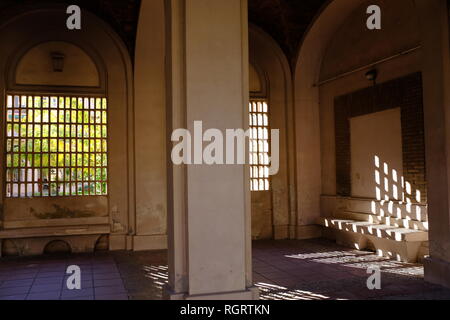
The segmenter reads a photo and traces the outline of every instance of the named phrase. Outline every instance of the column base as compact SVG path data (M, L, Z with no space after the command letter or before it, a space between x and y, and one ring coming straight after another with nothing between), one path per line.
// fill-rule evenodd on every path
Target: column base
M440 285L445 287L450 288L450 263L436 258L429 257L424 259L425 275L425 281L438 285Z
M238 292L220 293L214 293L202 295L192 295L180 293L174 293L167 285L164 289L163 297L165 300L182 301L218 301L216 300L224 301L228 300L233 301L250 301L259 300L259 288L255 287L248 288L247 290Z
M168 242L167 235L156 235L142 236L138 235L133 237L133 250L135 251L139 251L162 250L167 250L168 246Z
M274 240L285 240L289 239L289 227L288 225L284 225L282 226L274 226Z
M322 236L322 227L318 225L304 225L302 226L297 226L296 229L296 235L295 239L298 240L304 240L321 238Z
M112 234L110 235L109 236L109 250L112 251L116 251L127 250L127 238L128 236L124 234Z
M109 240L109 246L111 251L129 250L136 251L167 250L168 246L167 241L167 235L138 235L134 236L119 234L111 234Z

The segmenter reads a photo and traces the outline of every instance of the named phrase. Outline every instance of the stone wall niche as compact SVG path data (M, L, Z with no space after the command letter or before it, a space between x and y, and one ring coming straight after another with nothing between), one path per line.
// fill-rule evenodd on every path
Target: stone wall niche
M7 197L5 183L0 184L0 205L3 209L0 227L0 242L4 241L3 248L8 252L24 255L42 254L47 244L52 241L63 241L69 244L72 252L93 252L100 237L110 240L108 246L102 241L100 248L127 249L127 239L130 232L130 217L134 216L134 203L128 200L134 198L134 157L131 137L134 129L131 116L133 111L132 98L131 62L127 49L118 35L105 23L87 10L83 11L83 29L74 33L66 28L66 8L60 5L35 7L31 6L24 7L18 6L15 14L4 20L0 28L0 40L3 45L0 54L0 75L0 88L1 114L6 115L6 95L22 96L73 97L107 98L108 138L108 161L107 165L108 187L107 195L71 196L58 191L59 196L45 197L30 196L27 191L27 197ZM6 133L3 129L0 134L0 150L5 151ZM0 180L4 182L6 169L0 170ZM5 167L6 155L2 151L0 161Z
M263 99L267 101L269 108L269 128L279 130L280 136L280 171L275 175L270 177L270 191L252 192L252 239L282 239L295 238L296 220L295 199L294 192L295 188L294 167L294 133L292 97L290 93L292 89L292 79L287 59L282 51L272 38L256 26L251 25L249 29L250 63L250 99Z

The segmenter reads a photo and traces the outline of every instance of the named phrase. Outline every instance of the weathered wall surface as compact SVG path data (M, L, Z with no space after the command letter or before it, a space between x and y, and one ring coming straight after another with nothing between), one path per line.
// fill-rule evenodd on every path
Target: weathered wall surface
M166 174L167 162L166 151L167 135L166 131L165 68L165 25L164 0L156 1L143 1L139 21L137 38L134 82L135 80L135 112L134 116L135 126L135 133L134 137L136 161L136 215L134 223L134 245L136 250L149 249L167 249L167 179Z

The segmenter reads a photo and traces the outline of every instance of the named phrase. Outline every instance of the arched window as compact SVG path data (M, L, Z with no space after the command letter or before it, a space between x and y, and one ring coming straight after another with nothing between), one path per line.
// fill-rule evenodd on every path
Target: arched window
M71 43L62 41L44 41L25 48L15 56L9 76L9 86L6 91L4 114L6 121L4 150L5 154L5 198L36 198L43 197L104 196L108 194L108 106L104 81L94 60L80 47Z

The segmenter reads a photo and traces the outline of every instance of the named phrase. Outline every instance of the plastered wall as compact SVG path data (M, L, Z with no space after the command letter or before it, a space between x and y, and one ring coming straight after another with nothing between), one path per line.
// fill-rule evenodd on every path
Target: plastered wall
M135 85L135 112L134 116L135 126L135 134L134 138L136 162L136 214L134 222L134 249L167 249L167 161L171 161L167 157L166 106L165 47L165 24L164 1L160 0L153 1L143 1L141 6L137 38L134 81Z

